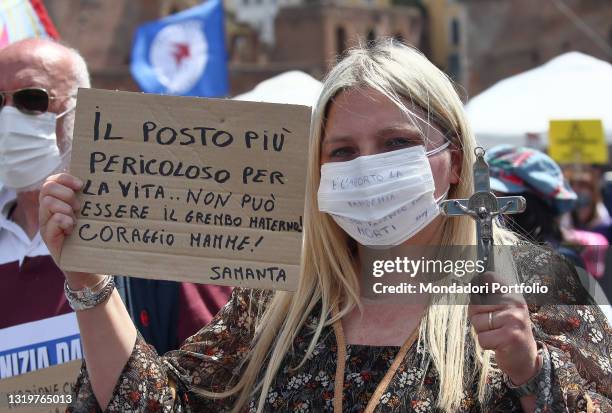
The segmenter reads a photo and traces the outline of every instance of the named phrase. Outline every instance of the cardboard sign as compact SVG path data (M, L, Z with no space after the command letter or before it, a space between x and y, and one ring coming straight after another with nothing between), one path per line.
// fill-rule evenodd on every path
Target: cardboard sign
M79 331L75 313L71 312L66 314L2 329L0 329L0 380L43 369L82 358L82 350Z
M605 140L603 126L601 120L551 120L549 127L549 151L550 155L553 159L561 164L606 164L608 161L608 152Z
M77 216L77 226L63 247L60 266L65 270L117 274L202 283L288 290L296 290L301 251L308 140L311 108L303 106L260 103L81 89L78 98L70 173L86 182L79 196L81 208Z
M0 380L0 412L29 413L49 413L64 412L67 406L73 399L73 389L83 361L77 360L8 379Z

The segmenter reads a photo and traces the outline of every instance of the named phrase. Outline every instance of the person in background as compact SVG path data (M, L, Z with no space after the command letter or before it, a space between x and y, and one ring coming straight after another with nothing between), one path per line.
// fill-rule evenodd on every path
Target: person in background
M126 306L131 317L142 336L160 352L165 352L176 349L189 337L196 333L203 325L207 325L221 308L225 305L231 294L232 288L223 286L207 285L130 277L116 277L117 289Z
M0 293L0 329L67 313L72 311L64 295L64 275L54 262L39 233L39 193L43 182L48 176L67 169L71 153L77 89L91 87L86 63L78 52L51 40L27 39L0 49L0 275L2 282ZM144 336L160 351L169 351L209 322L216 313L226 302L231 292L229 287L199 286L193 284L125 278L118 282L120 294L130 310L130 314Z
M583 165L578 165L564 170L565 177L577 195L577 202L574 209L561 218L561 227L566 234L568 241L583 248L583 256L587 265L587 270L597 278L603 277L605 270L606 252L611 238L612 220L602 200L602 194L600 184L600 174L596 169Z
M566 178L568 179L572 188L577 193L578 198L576 207L567 218L564 224L567 223L574 228L580 230L594 231L600 233L605 234L612 224L612 219L608 211L603 202L600 180L600 175L598 171L592 168L580 165L576 167L568 168L565 171Z
M502 196L513 195L521 195L527 200L527 208L523 213L503 216L504 223L511 229L535 243L548 245L570 260L576 266L585 267L585 264L577 249L570 246L560 226L560 216L572 210L576 204L577 196L564 178L562 171L558 165L547 155L534 149L509 145L500 145L488 150L485 154L485 158L489 165L491 189Z
M609 248L606 252L606 265L605 274L600 281L601 286L610 301L612 301L612 252ZM602 190L603 202L609 213L612 211L612 171L604 172L603 179L603 188ZM608 242L612 242L612 231L608 231L608 233L604 234L608 240Z
M38 219L39 199L39 190L46 177L66 168L69 160L77 88L91 86L85 62L76 51L47 40L29 39L14 43L0 50L0 181L2 188L0 192L0 273L2 284L0 291L0 329L11 326L66 313L71 311L63 292L64 278L62 272L55 264L40 236Z
M608 171L603 174L602 181L602 201L608 211L608 215L612 213L612 171Z

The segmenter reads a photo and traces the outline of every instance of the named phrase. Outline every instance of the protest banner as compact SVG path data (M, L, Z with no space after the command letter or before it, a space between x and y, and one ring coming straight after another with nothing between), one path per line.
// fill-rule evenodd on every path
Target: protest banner
M78 99L70 172L86 183L78 195L80 203L75 231L64 243L60 263L63 270L116 274L226 285L294 290L297 285L301 249L310 107L289 105L80 89Z
M75 313L71 312L63 315L48 318L6 328L0 330L0 380L42 369L55 365L82 358L82 352L79 331Z
M78 375L82 356L81 342L75 313L66 314L2 329L0 329L0 411L39 412L63 411L70 400L72 387Z
M73 389L82 364L82 360L77 360L47 368L8 379L0 380L0 412L35 413L64 412L68 404L70 404L74 396Z
M561 164L606 164L608 160L608 151L605 140L603 125L601 120L551 120L549 126L549 151L550 155L553 159Z

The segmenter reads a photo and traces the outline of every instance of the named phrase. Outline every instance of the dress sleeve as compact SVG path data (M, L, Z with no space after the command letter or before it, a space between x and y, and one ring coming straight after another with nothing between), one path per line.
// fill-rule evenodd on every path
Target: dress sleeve
M261 315L271 294L269 291L235 288L228 302L213 319L210 324L185 341L181 348L161 356L138 335L132 353L119 378L106 412L171 412L180 413L196 411L212 411L221 412L230 410L233 402L233 398L217 399L208 399L187 390L193 388L219 392L230 388L239 376L242 361L247 353L254 333L256 319ZM85 361L75 386L73 401L67 412L101 412L92 389L86 367Z
M532 256L527 270L530 276L539 276L541 280L548 278L546 284L554 288L558 304L554 303L543 305L530 304L530 312L534 330L535 339L545 345L544 357L546 358L537 396L537 412L612 412L612 330L605 316L582 285L574 267L565 259L553 253L553 255L541 260L542 265L533 265L538 262L538 256ZM537 255L550 254L546 251L539 251Z
M543 342L546 348L544 354L550 360L544 372L537 397L537 406L540 411L566 412L564 411L593 413L598 412L612 412L612 376L611 341L612 331L605 317L598 306L590 305L559 305L541 307L538 312L531 315L535 325L536 339Z

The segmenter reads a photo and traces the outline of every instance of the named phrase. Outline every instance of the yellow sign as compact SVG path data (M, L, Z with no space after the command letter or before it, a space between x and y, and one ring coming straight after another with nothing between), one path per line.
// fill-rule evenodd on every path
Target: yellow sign
M553 159L561 164L575 163L582 164L606 164L608 161L608 150L605 139L603 126L601 120L551 120L549 127L549 154Z

